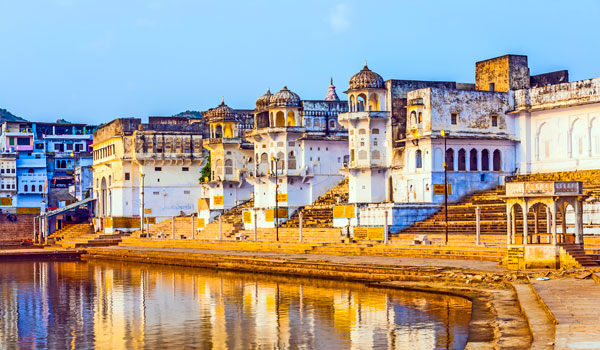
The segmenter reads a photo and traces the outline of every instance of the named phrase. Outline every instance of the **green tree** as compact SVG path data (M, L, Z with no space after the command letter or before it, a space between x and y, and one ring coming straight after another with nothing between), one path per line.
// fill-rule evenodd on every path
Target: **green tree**
M210 178L211 168L211 159L210 152L209 155L207 157L207 161L205 165L202 169L201 171L201 175L200 182L204 182L207 177Z

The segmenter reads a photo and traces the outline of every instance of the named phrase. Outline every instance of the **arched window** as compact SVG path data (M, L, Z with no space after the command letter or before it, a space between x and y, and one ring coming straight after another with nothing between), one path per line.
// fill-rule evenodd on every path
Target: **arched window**
M305 121L305 126L309 128L312 127L312 119L310 118L306 118Z
M367 151L363 150L360 150L358 153L358 159L361 160L366 160L367 158Z
M290 151L288 157L288 169L292 170L296 169L296 159L295 155L293 151Z
M313 123L315 128L320 128L321 126L321 124L320 119L314 119Z
M380 157L380 152L378 150L374 150L373 152L372 150L372 159L375 160L379 160L381 156Z
M38 191L41 192L43 191L43 186L42 185L38 185Z
M359 135L363 135L366 134L366 129L361 128L358 133Z
M454 150L450 148L446 150L446 166L448 171L453 171L454 169Z
M422 112L419 112L418 115L418 123L421 124L422 122Z
M476 149L471 149L470 154L470 171L476 171L478 170L477 163L478 158Z
M369 98L369 110L372 111L379 111L379 103L377 94L371 94Z
M349 106L350 112L352 112L356 110L355 101L353 94L352 96L351 94L349 102Z
M293 111L288 111L287 115L286 126L292 126L290 127L296 126L295 115Z
M417 124L417 118L415 110L414 112L413 110L410 114L410 123L414 125L415 124Z
M278 162L277 167L280 172L282 172L285 167L285 157L284 153L280 152L277 154Z
M233 163L231 159L226 159L225 162L225 174L229 175L233 174Z
M28 168L28 174L33 174L34 172L34 170L30 168L29 170Z
M335 129L335 122L334 120L330 120L329 124L329 128L331 129Z
M66 162L67 161L63 160L61 162L61 168L64 168L62 169L66 168Z
M466 169L466 152L464 149L460 149L458 153L458 170L461 171L465 171Z
M489 151L486 149L484 149L481 154L481 159L482 171L488 171L490 170L489 165Z
M493 170L496 171L502 171L501 160L501 151L496 149L493 153Z
M279 110L276 114L275 126L278 127L284 127L285 125L285 117L284 112L280 111Z
M222 136L222 127L221 125L217 125L215 131L215 138L221 138Z
M416 168L422 168L422 152L421 150L417 150L415 160Z
M377 128L373 128L372 130L372 134L379 134L379 129Z
M28 192L28 185L24 185L24 192Z
M226 138L232 138L233 136L233 132L231 124L225 124L224 130L224 134L223 137Z
M357 98L357 111L362 112L360 111L365 111L366 101L366 97L364 94L360 94Z

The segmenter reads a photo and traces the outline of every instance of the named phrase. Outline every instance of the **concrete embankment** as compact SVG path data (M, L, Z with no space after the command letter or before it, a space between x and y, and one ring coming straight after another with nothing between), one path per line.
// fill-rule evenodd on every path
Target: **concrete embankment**
M419 264L432 259L413 259L413 260L394 257L326 255L239 251L189 249L121 246L89 248L82 259L104 259L197 267L224 270L360 281L380 287L410 289L458 296L469 299L472 303L472 318L470 328L468 349L517 349L528 348L532 341L527 320L522 312L515 293L509 282L520 280L524 281L525 277L510 273L489 261L465 261L454 259L437 259L438 266ZM451 263L455 266L443 266L443 262ZM405 262L405 266L400 265L401 260Z
M72 250L54 249L32 248L22 248L20 249L8 249L0 250L0 261L17 260L78 260L84 252L84 250Z

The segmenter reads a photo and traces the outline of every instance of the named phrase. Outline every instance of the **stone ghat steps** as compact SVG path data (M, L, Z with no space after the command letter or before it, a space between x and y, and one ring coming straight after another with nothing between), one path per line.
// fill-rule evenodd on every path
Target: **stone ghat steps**
M481 243L485 246L492 246L505 247L507 243L506 233L497 235L487 234L481 235ZM448 239L450 245L476 245L476 237L472 234L460 235L462 234L449 234ZM411 234L398 234L391 237L389 242L396 244L412 244L414 241L415 235ZM435 245L445 244L445 233L433 233L428 232L426 235L429 240Z
M155 237L159 234L171 235L173 229L172 226L173 220L168 219L155 224L149 225L148 232L144 227L144 233L149 232L151 236ZM190 216L186 217L175 217L175 231L176 235L181 234L191 233L192 229L192 220ZM141 233L141 230L135 230L130 236L136 237L140 237Z
M303 227L329 227L333 226L333 206L339 203L347 203L349 198L348 178L344 178L341 182L337 184L318 199L313 204L298 209L281 227L294 228L299 227L299 213L302 212L303 216Z
M315 242L319 243L328 242L341 242L340 229L338 228L303 228L303 242ZM279 241L299 242L300 237L298 228L290 228L280 227L279 232ZM276 241L276 232L275 228L270 228L268 229L257 229L257 237L258 241ZM245 230L240 232L240 236L241 234L245 240L254 240L254 230Z
M562 248L583 267L596 267L600 266L600 262L595 255L587 254L584 249L577 245L561 245Z
M119 245L123 247L143 247L218 250L245 251L308 254L339 255L377 256L400 257L458 259L488 261L500 261L506 253L505 249L461 246L446 246L442 247L432 246L365 244L335 244L313 243L260 242L242 241L211 241L189 240L150 239L126 237Z

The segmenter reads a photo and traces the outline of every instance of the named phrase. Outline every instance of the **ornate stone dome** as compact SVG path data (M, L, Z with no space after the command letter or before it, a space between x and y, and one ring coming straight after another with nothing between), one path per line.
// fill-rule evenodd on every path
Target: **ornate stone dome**
M268 90L267 88L267 92L256 100L256 109L257 111L261 111L266 109L269 107L270 99L272 95L269 88Z
M359 72L351 77L349 81L349 90L363 89L370 88L384 88L384 82L382 77L378 74L370 70L365 62L363 69Z
M271 96L270 99L269 107L296 107L300 106L300 97L295 93L289 90L284 85L283 89L276 93Z
M220 105L214 108L210 109L205 113L205 117L210 120L213 119L230 119L235 117L234 112L233 114L233 109L228 106L224 103L224 99L222 99L222 101Z

